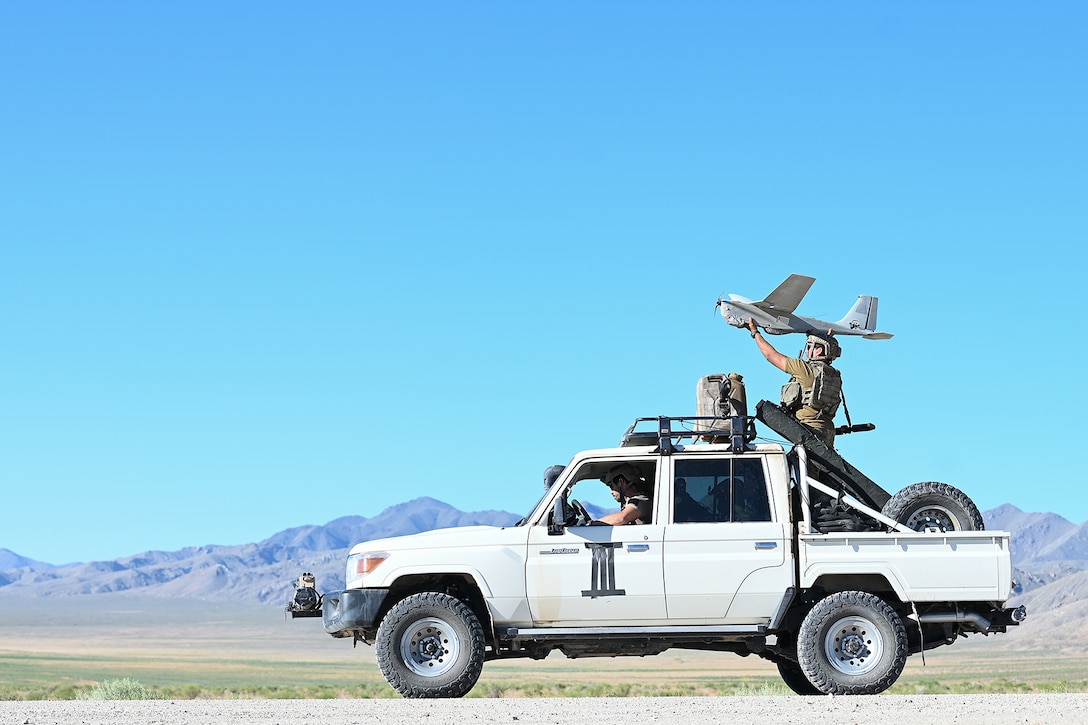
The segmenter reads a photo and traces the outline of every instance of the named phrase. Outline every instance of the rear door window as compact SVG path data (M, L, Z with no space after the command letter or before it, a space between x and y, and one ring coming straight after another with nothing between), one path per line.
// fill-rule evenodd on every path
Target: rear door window
M762 458L747 457L743 458L705 458L678 460L674 461L674 523L719 522L764 522L772 520L768 493Z

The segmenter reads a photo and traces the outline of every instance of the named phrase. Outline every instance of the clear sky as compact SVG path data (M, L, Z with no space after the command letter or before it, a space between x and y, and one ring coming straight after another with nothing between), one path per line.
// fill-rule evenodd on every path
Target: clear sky
M798 312L838 320L862 292L880 297L880 328L896 334L889 342L844 339L841 363L852 418L878 424L875 432L840 438L839 451L890 491L921 480L942 480L964 489L984 510L1003 504L1088 520L1084 462L1084 282L1088 154L1087 7L1080 2L464 2L399 3L195 2L4 3L0 8L0 331L0 437L1 547L51 563L115 558L150 550L257 541L285 528L352 515L372 516L394 503L429 495L465 510L525 510L539 497L542 470L584 448L611 447L635 416L694 413L696 380L709 372L744 373L750 400L776 397L785 376L763 360L749 336L715 316L714 300L730 291L758 300L793 271L818 278ZM771 338L787 354L800 350L800 336Z

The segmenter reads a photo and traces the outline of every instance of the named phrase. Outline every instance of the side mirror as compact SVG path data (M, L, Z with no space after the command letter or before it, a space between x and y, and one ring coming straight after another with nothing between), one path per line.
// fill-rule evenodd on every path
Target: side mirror
M565 529L565 500L563 494L555 498L548 528L548 535L560 535L564 533Z

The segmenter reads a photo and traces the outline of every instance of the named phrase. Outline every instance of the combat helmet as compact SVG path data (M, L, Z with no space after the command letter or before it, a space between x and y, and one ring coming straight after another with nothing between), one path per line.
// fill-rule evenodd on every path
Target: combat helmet
M641 483L641 477L636 468L631 464L624 462L611 467L601 479L605 484L611 487L614 479L620 476L624 477L630 484L637 484Z
M841 354L841 348L838 342L833 336L829 335L814 334L810 333L807 337L807 343L821 346L824 351L824 359L830 361L838 358Z

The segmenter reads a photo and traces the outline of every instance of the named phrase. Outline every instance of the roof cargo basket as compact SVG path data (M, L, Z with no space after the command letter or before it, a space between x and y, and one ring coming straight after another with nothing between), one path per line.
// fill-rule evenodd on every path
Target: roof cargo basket
M709 416L693 416L671 417L661 416L636 419L623 435L620 445L623 447L655 445L660 453L669 454L676 451L674 441L697 438L714 442L728 442L734 453L743 453L749 443L755 439L755 419L745 416L734 416L726 418ZM657 424L654 430L647 429L650 423Z

